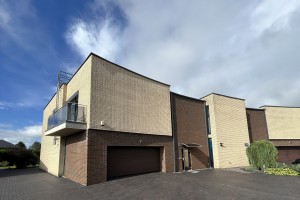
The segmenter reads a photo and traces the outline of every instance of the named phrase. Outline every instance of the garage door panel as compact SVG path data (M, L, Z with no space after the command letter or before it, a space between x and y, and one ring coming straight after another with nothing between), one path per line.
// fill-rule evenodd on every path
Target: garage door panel
M160 148L156 147L108 147L107 165L108 177L109 178L131 175L161 171L160 156Z
M294 161L295 159L299 159L300 157L300 147L277 147L278 151L278 161L284 163L290 163Z

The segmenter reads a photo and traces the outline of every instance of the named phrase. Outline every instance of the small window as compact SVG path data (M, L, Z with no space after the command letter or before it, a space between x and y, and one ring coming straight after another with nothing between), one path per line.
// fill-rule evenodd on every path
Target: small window
M59 140L59 138L55 136L53 138L53 145L57 145Z
M209 110L209 106L205 106L206 117L207 129L207 133L208 135L211 134L210 119Z

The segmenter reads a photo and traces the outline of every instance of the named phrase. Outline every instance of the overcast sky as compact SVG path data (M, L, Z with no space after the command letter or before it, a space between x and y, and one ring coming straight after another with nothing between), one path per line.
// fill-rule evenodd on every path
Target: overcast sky
M147 0L131 1L96 1L74 0L57 1L52 0L36 1L24 0L20 1L14 0L10 1L0 0L0 82L0 138L15 143L22 139L28 146L35 140L40 140L43 108L55 91L56 75L59 70L74 72L91 52L95 53L134 71L170 85L172 91L195 98L199 98L213 92L246 99L246 106L251 107L258 107L266 104L271 105L299 106L300 89L300 53L300 0L251 0L213 0L207 1L197 0L185 1L179 0L169 1Z

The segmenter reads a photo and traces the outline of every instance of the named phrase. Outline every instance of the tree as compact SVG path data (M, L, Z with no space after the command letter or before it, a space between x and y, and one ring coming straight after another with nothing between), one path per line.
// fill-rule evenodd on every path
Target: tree
M40 155L41 143L36 141L35 141L30 147L29 149L33 151L39 158Z
M15 146L26 149L27 148L25 144L23 144L25 143L21 141L19 142L15 145Z
M278 153L277 149L276 148L273 144L273 143L269 141L262 140L260 141L256 141L251 144L247 149L247 154L249 161L250 164L254 167L258 169L262 169L267 168L274 167L276 164Z
M39 159L35 153L31 150L29 149L19 148L15 148L13 149L8 149L4 151L2 149L0 152L0 167L2 163L7 163L6 166L11 166L15 165L17 169L18 168L22 168L32 165L30 166L35 166L39 163Z

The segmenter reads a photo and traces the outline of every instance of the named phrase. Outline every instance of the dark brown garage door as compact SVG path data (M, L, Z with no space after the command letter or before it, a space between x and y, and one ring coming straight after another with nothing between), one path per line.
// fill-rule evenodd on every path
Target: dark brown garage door
M300 147L277 147L278 151L278 158L279 162L286 163L290 163L294 161L296 159L300 159Z
M107 161L107 165L108 179L118 177L130 175L140 174L144 173L157 172L161 171L160 156L160 147L108 147Z

